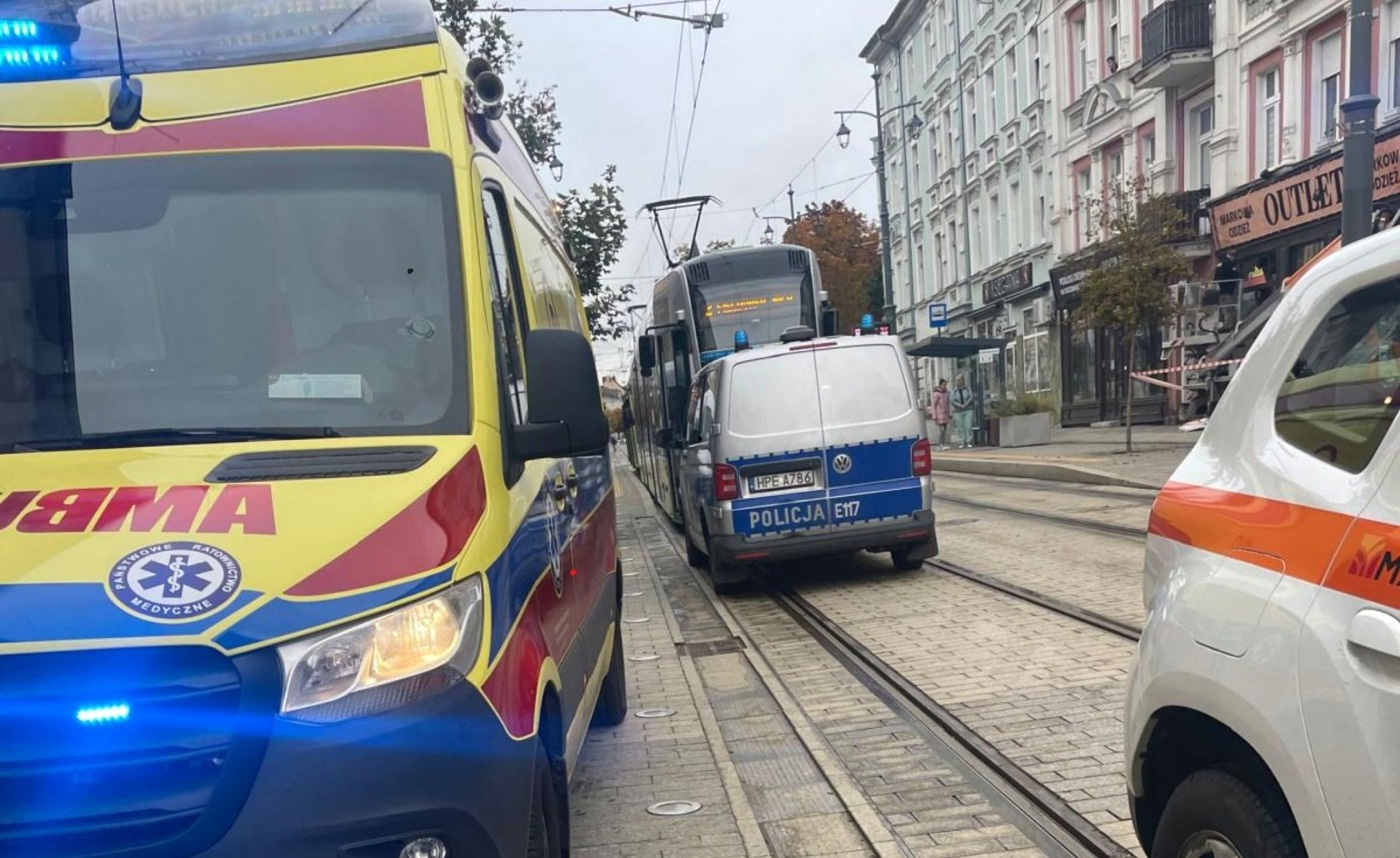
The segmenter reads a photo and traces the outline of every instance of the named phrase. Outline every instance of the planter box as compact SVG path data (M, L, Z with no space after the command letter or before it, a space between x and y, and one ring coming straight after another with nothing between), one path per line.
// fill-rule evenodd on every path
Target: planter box
M998 446L1005 447L1021 447L1050 444L1051 417L1050 413L1042 413L997 418L996 422L997 426Z

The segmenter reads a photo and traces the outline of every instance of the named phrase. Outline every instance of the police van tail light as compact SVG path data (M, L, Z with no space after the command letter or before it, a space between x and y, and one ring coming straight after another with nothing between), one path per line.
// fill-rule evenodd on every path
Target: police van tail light
M932 469L931 445L927 438L917 440L912 448L912 467L913 475L919 477L931 475Z
M716 501L730 501L738 499L740 493L738 475L736 470L733 466L721 463L714 466L714 496Z

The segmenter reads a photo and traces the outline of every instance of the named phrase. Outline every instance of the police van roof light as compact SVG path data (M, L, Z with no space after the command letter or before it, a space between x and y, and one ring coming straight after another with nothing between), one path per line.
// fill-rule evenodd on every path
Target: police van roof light
M867 313L862 316L861 321L861 328L868 330L874 328L874 319L873 315Z
M750 345L747 333L743 329L736 331L734 338L735 351L740 351L748 349Z
M39 33L39 27L38 22L31 20L0 19L0 40L9 41L18 41L23 40L30 41L37 40Z

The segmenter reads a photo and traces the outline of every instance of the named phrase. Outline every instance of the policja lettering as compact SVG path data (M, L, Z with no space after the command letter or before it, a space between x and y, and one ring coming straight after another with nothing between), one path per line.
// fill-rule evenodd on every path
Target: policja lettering
M749 528L763 530L819 524L826 520L826 513L824 503L809 504L750 511L749 516Z

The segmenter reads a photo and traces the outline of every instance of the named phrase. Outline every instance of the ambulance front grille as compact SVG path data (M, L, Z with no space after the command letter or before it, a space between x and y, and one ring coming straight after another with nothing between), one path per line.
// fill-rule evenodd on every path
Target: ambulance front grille
M264 748L272 710L262 701L236 663L214 651L193 646L0 656L0 828L0 856L27 855L66 858L94 855L186 856L206 848L222 836L243 803Z

